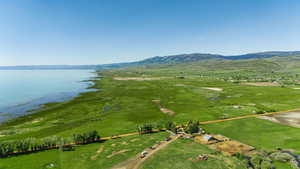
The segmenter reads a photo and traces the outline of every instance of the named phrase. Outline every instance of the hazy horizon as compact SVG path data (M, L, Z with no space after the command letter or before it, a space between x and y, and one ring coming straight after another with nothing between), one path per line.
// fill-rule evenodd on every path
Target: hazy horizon
M123 61L117 62L116 62L100 64L95 63L91 64L55 64L35 64L29 65L31 64L25 65L0 65L0 67L17 67L38 66L83 66L90 65L88 66L97 65L104 65L124 63L128 63L133 62L140 61L142 60L131 60L133 61L121 62ZM247 54L261 53L266 52L300 52L300 50L288 51L281 51L277 50L279 51L260 51L248 53L244 53L233 55L222 55L225 56L237 56ZM196 54L194 53L203 54L212 54L221 55L223 54L215 53L205 53L197 52L193 52L191 53L182 53L166 55L167 56L177 55L186 54ZM157 56L150 56L152 57L144 58L142 59L148 59ZM164 56L160 56L158 57L162 57Z

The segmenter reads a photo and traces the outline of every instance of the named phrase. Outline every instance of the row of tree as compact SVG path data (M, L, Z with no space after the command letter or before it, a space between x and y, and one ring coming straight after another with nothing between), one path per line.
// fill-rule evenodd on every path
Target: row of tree
M191 134L200 132L200 130L201 130L199 121L194 121L190 120L186 125L176 125L173 121L169 121L154 123L149 123L143 124L138 126L137 129L140 134L146 134L151 133L155 130L159 131L164 130L168 130L173 132L174 133L178 133L179 128L183 128L184 130L184 132Z
M90 132L79 134L75 134L73 135L73 139L75 144L86 144L91 143L97 141L101 140L100 139L100 137L97 131L94 131L96 130Z
M72 148L72 144L85 144L94 142L100 140L100 137L97 131L90 131L90 132L79 134L75 134L74 133L73 138L63 138L54 136L54 137L47 138L38 140L33 138L21 140L6 142L0 143L0 157L5 157L13 154L26 153L39 151L51 149L56 148L58 148L64 151L68 149Z
M41 140L33 139L33 138L21 140L13 141L8 142L0 143L0 157L4 157L14 153L22 153L38 151L49 149L58 146L59 140L58 142L59 138L61 140L63 138L54 137L50 137L52 138L46 138Z
M161 122L153 123L146 123L138 126L137 129L140 134L146 134L154 132L155 130L158 131L169 130L175 133L177 133L177 128L174 122L172 121L159 121Z

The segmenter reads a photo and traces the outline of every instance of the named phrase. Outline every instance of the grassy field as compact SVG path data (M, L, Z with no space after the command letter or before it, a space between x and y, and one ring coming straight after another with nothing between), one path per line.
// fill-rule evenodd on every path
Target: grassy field
M93 130L98 130L102 136L108 136L135 131L137 124L162 120L171 119L178 122L185 122L191 119L203 121L225 118L249 114L261 110L285 110L299 107L300 95L300 90L295 90L288 87L260 87L248 86L212 79L204 79L193 77L187 77L184 79L180 79L172 77L165 79L149 81L123 81L113 80L111 76L119 76L119 74L105 74L104 78L96 82L95 88L100 90L96 92L85 93L73 100L62 103L55 103L47 105L37 113L17 119L0 126L2 136L0 140L8 140L32 137L40 138L55 135L67 137L75 133ZM158 107L152 100L160 100L163 106L176 112L175 116L169 116L161 112ZM209 90L205 87L223 88L223 92ZM239 105L239 109L234 107Z
M297 151L297 153L300 153L300 133L298 128L286 126L268 121L255 118L248 119L244 119L213 124L204 125L208 132L222 134L231 138L253 146L262 149L273 150L277 148L292 149Z
M187 139L179 139L160 152L155 156L147 161L145 163L141 168L144 169L156 169L160 168L161 169L193 169L245 169L247 168L245 163L240 161L234 157L225 156L208 148L206 145L202 145ZM208 160L204 161L198 160L197 157L203 154L209 155Z
M158 141L163 140L169 134L165 133L156 133L158 134L132 136L124 138L107 141L103 143L95 143L76 147L74 151L68 151L62 152L58 150L51 150L32 154L0 159L0 169L45 169L49 168L58 169L64 168L62 169L107 169L118 163L128 159L138 154L146 148L151 146ZM103 151L97 154L97 152L103 145ZM119 154L115 152L122 152Z
M109 70L99 72L99 79L94 81L94 88L99 90L92 92L84 93L72 100L60 103L50 103L38 110L33 114L15 119L0 125L0 141L10 141L28 138L35 138L39 139L53 136L70 137L74 134L97 130L104 137L136 131L137 125L152 122L158 122L172 120L178 124L185 123L189 120L207 121L257 113L258 112L287 110L296 108L300 108L300 91L293 88L300 88L297 82L299 76L295 64L289 64L283 61L276 63L269 59L265 60L233 61L210 61L198 63L187 63L179 65L167 65ZM34 169L47 168L47 165L54 163L56 168L96 168L100 166L107 168L134 155L164 136L159 134L148 136L135 136L131 138L139 138L138 144L130 144L128 149L133 150L122 154L122 158L114 159L103 158L92 161L87 159L99 149L100 143L77 147L75 151L62 153L55 150L4 159L0 159L0 169L12 169L21 167ZM202 126L209 132L224 135L260 149L272 150L279 148L293 149L300 154L300 136L298 128L290 127L255 118L251 118ZM185 160L202 152L214 153L206 147L186 141L180 140L155 156L145 164L144 168L167 168L171 166L171 161L179 162L177 167L196 168L218 164L222 168L230 168L228 162L237 168L240 164L236 159L218 155L217 159L213 159L203 162L194 162ZM120 149L107 146L119 141L129 141L125 138L121 140L114 140L103 143L106 148L103 156ZM277 86L256 86L244 85L245 82L272 82L276 81ZM152 101L160 99L160 105L175 112L174 116L161 112L159 106ZM156 78L155 80L115 80L116 77ZM68 164L71 159L77 159L76 162ZM220 91L208 89L217 87ZM278 166L285 165L278 162ZM160 159L165 162L161 162L155 159Z

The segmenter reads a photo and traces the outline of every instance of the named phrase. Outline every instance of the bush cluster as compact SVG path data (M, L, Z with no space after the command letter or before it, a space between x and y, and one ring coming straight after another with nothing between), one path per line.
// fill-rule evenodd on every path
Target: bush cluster
M199 121L195 121L195 122L191 120L190 120L185 128L184 127L185 132L190 134L197 133L201 130L200 129L199 125L200 125Z
M93 130L95 131L91 131L86 133L79 134L75 134L73 135L73 139L75 144L85 144L94 142L101 139L100 138L100 137L97 131Z
M152 133L154 128L154 125L150 123L147 123L145 124L137 126L139 127L137 128L139 133L141 134L145 134Z

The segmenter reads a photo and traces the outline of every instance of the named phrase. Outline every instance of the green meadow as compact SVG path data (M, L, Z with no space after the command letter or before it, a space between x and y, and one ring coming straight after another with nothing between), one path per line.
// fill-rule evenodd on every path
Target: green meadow
M279 124L264 120L255 118L248 119L244 119L213 124L204 125L208 132L215 133L219 133L227 136L231 138L253 146L257 148L269 150L273 150L277 148L290 149L294 150L298 153L300 153L300 136L299 129L292 127Z
M80 146L75 147L75 151L68 151L62 152L59 150L50 150L42 152L25 155L23 155L1 159L0 168L3 169L45 169L49 168L58 169L88 169L111 168L116 164L123 161L135 156L146 148L153 145L156 142L164 139L167 133L159 133L157 134L132 136L120 139L111 140L101 143L96 143ZM103 149L100 153L96 153L99 149ZM118 154L116 152L122 152Z
M196 143L191 140L182 139L175 142L170 145L165 149L152 158L146 161L142 169L172 168L173 169L217 169L245 169L247 168L245 164L234 157L225 156L215 151L208 148L207 146ZM201 161L197 159L199 154L212 154L207 161Z
M171 120L178 124L185 123L190 120L208 121L258 113L293 109L300 108L300 90L293 89L300 87L296 80L298 76L297 69L289 65L292 69L287 69L286 62L274 64L272 60L265 60L235 61L212 61L171 65L162 65L117 69L98 72L99 78L94 81L94 87L97 91L84 93L69 101L58 103L50 103L45 105L40 109L29 115L12 120L0 125L0 142L19 140L29 138L41 139L56 136L67 138L71 138L73 134L97 130L102 138L137 131L137 126L146 123L156 123ZM64 152L57 150L52 150L0 159L0 169L27 169L56 168L70 169L81 168L109 168L139 153L156 142L165 138L168 133L157 133L149 135L140 135L107 141L102 143L95 143L76 147L74 151ZM243 119L201 126L210 133L221 134L236 140L255 147L260 150L273 150L277 148L290 149L300 153L300 129L255 118ZM210 149L206 146L180 139L170 145L145 162L142 168L146 169L155 168L215 168L241 168L245 167L243 162L234 157L225 156ZM215 157L203 162L199 162L186 159L193 158L202 153L209 153L216 154ZM243 84L249 82L276 82L276 86L254 86ZM176 113L171 115L161 112L159 107L153 100L159 100L162 107L172 110ZM90 159L103 144L104 152L95 160ZM150 78L150 80L115 80L127 77L144 78ZM126 151L111 158L106 158L111 154L122 150ZM289 167L286 164L276 163L276 166L282 166Z

